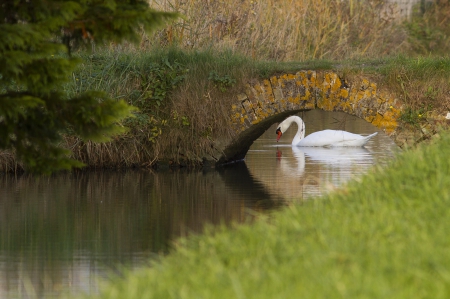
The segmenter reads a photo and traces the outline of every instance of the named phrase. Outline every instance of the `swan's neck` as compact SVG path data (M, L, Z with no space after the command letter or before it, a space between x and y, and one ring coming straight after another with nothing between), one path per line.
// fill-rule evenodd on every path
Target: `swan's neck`
M305 136L305 125L303 121L300 117L296 116L292 116L287 119L288 123L287 122L288 128L294 121L297 125L298 129L296 134L292 142L292 145L297 145Z

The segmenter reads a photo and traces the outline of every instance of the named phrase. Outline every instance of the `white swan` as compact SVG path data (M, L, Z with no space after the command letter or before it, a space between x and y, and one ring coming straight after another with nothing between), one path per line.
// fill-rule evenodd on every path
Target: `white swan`
M294 121L298 126L298 130L292 142L292 146L311 147L363 147L373 136L377 135L377 132L367 136L364 136L340 130L325 130L312 133L305 137L305 125L302 119L297 116L290 116L282 122L279 125L276 131L277 137L277 143L282 135L291 125Z

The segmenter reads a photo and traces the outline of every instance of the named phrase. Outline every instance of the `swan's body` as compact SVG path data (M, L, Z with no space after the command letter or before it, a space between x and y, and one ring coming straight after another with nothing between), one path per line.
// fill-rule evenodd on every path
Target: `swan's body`
M277 142L284 132L290 127L293 122L297 123L298 130L292 142L292 146L309 147L363 147L376 133L366 136L364 136L340 130L326 130L315 132L305 137L305 125L302 119L297 116L290 116L278 125L277 133Z

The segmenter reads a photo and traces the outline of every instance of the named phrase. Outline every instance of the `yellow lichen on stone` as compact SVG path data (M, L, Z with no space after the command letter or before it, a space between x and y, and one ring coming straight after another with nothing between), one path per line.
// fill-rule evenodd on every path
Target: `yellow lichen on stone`
M301 97L302 102L303 101L306 101L310 99L311 95L310 91L307 89L305 91L305 96Z
M377 85L375 83L371 83L371 86L370 84L372 91L372 96L376 96L377 92Z
M264 80L263 82L264 88L263 95L265 99L272 103L275 102L275 97L274 99L273 93L272 86L269 80Z
M382 114L377 113L377 114L371 123L375 126L379 128L384 129L387 134L392 133L398 125L396 119L392 118L386 118L381 115Z
M298 72L296 75L296 80L297 84L303 85L306 86L307 84L307 77L305 72Z
M382 115L378 114L376 114L376 116L374 118L371 123L375 126L379 128L381 128L383 121L384 120Z
M307 87L311 84L310 83L306 77L302 77L301 82L302 85L306 87Z
M400 110L394 108L385 112L383 116L384 116L385 119L390 119L388 120L396 121L400 116Z
M335 93L340 89L341 85L342 85L340 80L339 77L336 76L335 80L334 81L331 85L331 90L334 94Z
M316 88L320 90L323 94L327 89L327 87L325 81L322 82L318 81L317 82Z
M340 92L340 96L343 98L348 98L349 94L348 90L346 89L341 89Z
M327 111L333 111L338 104L339 102L338 100L332 97L327 98L323 97L325 98L320 99L317 104L318 108L320 108Z
M257 114L259 114L259 118L263 119L269 116L269 115L266 111L260 110L261 111Z
M340 104L341 109L346 112L353 112L353 108L351 102L349 101L341 101Z
M304 105L305 109L315 109L315 103L313 102L308 102Z
M372 123L375 118L374 116L365 116L364 118L367 122Z
M326 73L324 77L324 80L322 84L322 89L326 89L331 85L331 81L330 74L328 73Z
M393 107L393 108L390 109L390 111L393 115L394 118L397 119L399 118L401 114L401 110Z
M384 98L382 97L378 97L377 96L376 101L379 106L387 102L388 101Z
M276 76L272 76L270 79L270 81L271 81L273 85L278 85L278 78Z
M298 104L300 100L300 96L295 96L297 97L288 97L288 101L291 103L296 104Z
M355 100L359 102L361 100L365 97L365 92L363 91L358 91L356 97L356 99Z

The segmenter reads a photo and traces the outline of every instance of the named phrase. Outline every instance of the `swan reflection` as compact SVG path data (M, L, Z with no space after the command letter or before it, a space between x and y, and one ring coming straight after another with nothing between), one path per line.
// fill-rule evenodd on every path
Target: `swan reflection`
M374 164L373 156L370 151L365 148L334 148L312 147L294 147L287 147L283 150L277 147L277 156L279 163L278 163L280 167L286 175L290 176L294 175L295 176L304 175L306 164L317 164L319 163L329 167L335 168L335 172L338 168L343 168L347 169L356 165L370 165ZM282 151L288 151L292 148L292 155L295 159L295 161L287 157L283 157Z
M305 156L311 161L323 163L336 167L347 166L351 164L373 164L373 157L369 150L365 148L356 147L354 148L349 147L335 148L313 147L292 147L293 154L297 160L305 159ZM304 163L304 161L300 163Z
M334 148L312 147L288 147L277 148L277 159L281 177L284 177L285 190L289 197L293 197L304 198L304 193L310 196L317 196L328 190L333 189L341 185L350 179L357 173L363 173L375 163L374 158L371 152L365 148Z
M287 156L283 156L283 151L287 151L291 148L287 146L284 150L277 147L277 156L278 164L282 171L284 175L291 177L293 176L295 177L303 175L305 170L305 153L300 150L294 150L295 147L292 147L292 152L295 159L294 161Z

